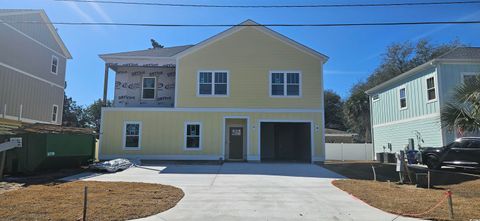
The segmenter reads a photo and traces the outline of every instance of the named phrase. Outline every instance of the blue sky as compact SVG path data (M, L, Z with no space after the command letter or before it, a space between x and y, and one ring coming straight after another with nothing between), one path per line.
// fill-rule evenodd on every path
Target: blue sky
M419 21L470 20L480 20L480 4L445 6L425 6L385 8L316 8L294 9L255 9L193 8L113 5L109 4L59 2L51 0L0 0L0 8L17 8L44 9L51 20L55 22L118 22L141 23L158 23L173 24L177 23L200 24L210 23L217 24L236 24L248 19L252 19L259 23L333 23ZM421 38L426 38L437 44L451 41L456 38L463 42L472 46L480 46L480 25L436 25L414 26L372 27L274 27L273 29L330 57L324 68L325 88L334 90L343 97L348 96L349 90L353 84L366 78L375 68L381 60L381 56L387 45L396 42L415 41ZM177 28L155 27L102 27L57 25L58 32L74 57L67 64L67 95L73 97L80 105L87 105L102 96L104 64L97 54L145 49L151 46L149 39L154 38L160 43L166 46L172 46L197 43L227 28ZM368 1L332 1L255 0L177 1L156 1L166 3L255 4L310 4L318 3L331 4L370 2ZM109 97L113 96L113 75L110 76ZM141 0L148 2L155 2L155 0Z

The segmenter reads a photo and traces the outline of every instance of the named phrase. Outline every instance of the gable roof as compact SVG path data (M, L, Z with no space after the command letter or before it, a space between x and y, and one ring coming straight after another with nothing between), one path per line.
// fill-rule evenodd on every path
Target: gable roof
M382 89L384 89L400 80L407 78L422 70L435 65L435 63L441 62L456 61L475 61L475 60L480 62L480 47L457 47L452 50L433 59L427 62L412 69L397 76L370 89L365 92L369 95L371 95Z
M71 59L72 57L70 53L66 47L52 23L49 19L44 10L40 9L41 10L29 9L0 9L0 17L3 16L19 15L26 14L39 14L39 15L44 22L45 25L49 30L56 43L57 43L62 51L62 53L67 59ZM27 22L29 21L24 21Z
M193 46L194 45L184 45L182 46L167 47L161 48L157 48L142 50L124 52L114 53L104 54L98 55L102 58L111 57L172 57L177 54Z
M214 42L230 35L234 33L247 27L253 27L258 29L269 35L282 41L294 47L320 59L324 63L328 60L327 56L312 49L272 30L253 21L249 19L224 31L209 38L195 45L187 45L171 47L160 48L141 50L124 52L104 54L99 55L101 59L112 58L179 58L202 48Z
M252 27L257 29L294 47L300 50L320 59L325 63L329 57L315 50L293 40L256 22L250 19L247 20L224 31L207 39L184 51L178 54L177 57L180 58L186 55L202 48L214 42L230 35L238 31L248 27Z

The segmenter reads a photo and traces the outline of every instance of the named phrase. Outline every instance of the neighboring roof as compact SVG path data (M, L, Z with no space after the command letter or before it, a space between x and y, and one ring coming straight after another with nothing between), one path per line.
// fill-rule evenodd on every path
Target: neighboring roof
M379 90L386 88L400 80L404 79L418 72L434 65L436 62L455 61L463 60L467 61L478 60L480 63L480 47L458 47L454 49L427 62L414 68L395 77L368 90L365 92L370 95L375 93Z
M40 10L28 9L0 9L0 14L9 13L28 12L33 12L38 11Z
M480 47L460 47L453 50L438 57L437 59L480 59Z
M24 134L25 133L39 133L43 134L47 133L52 134L95 134L94 130L90 128L86 128L68 127L57 125L37 123L33 124L21 122L13 120L5 119L1 118L0 121L0 135Z
M0 118L0 135L11 134L13 134L13 130L17 129L22 126L22 123L18 121L11 120L2 118Z
M350 133L345 131L334 129L329 128L325 128L325 135L328 136L355 136L358 134L354 133Z
M325 55L315 50L293 40L256 22L250 19L247 20L224 31L209 38L182 52L177 55L178 57L182 57L214 42L230 35L244 28L249 27L253 27L258 29L269 35L282 41L298 49L308 53L318 58L322 59L324 64L328 60L328 56Z
M49 19L44 10L40 9L41 10L27 9L0 9L0 16L18 15L25 14L39 14L45 24L48 28L52 35L52 36L60 47L62 51L64 56L68 59L71 59L72 57L61 38L58 34L55 27L50 23L52 23Z
M92 135L96 133L93 129L89 128L67 127L58 125L46 124L34 123L36 124L25 124L21 127L13 131L16 133L37 133L46 134L44 133L53 134L88 134Z
M102 58L109 57L172 57L177 54L193 46L194 45L184 45L182 46L178 46L161 48L157 48L142 50L124 52L114 53L104 54L98 55Z

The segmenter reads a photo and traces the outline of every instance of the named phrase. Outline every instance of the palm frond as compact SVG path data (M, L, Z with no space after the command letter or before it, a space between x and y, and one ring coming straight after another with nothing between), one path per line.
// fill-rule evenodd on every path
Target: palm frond
M476 77L456 87L454 91L453 99L444 106L441 111L441 119L444 127L454 130L457 128L461 128L467 131L480 131L480 75L477 75Z

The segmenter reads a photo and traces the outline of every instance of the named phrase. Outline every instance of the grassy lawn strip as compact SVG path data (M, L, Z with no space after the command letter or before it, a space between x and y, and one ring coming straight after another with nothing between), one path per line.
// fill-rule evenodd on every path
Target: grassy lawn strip
M171 186L156 184L121 182L76 181L76 182L46 184L38 185L34 185L0 194L0 202L2 202L0 209L0 220L77 220L82 217L83 199L83 192L84 186L88 186L88 205L87 216L89 220L125 220L145 217L159 213L174 207L184 195L181 189Z
M381 181L375 181L369 180L371 175L371 163L356 163L352 164L346 163L344 164L334 164L326 165L327 168L350 178L346 180L336 180L332 183L339 188L351 194L372 206L391 213L404 215L409 214L419 214L429 209L445 196L446 190L450 189L453 194L452 198L454 210L454 216L455 220L467 220L480 218L480 178L467 179L455 174L445 174L439 173L435 174L437 185L432 189L417 188L413 185L399 185L394 182L395 173L394 169L389 169L385 166L373 164L379 168ZM447 201L445 200L439 207L428 213L417 217L422 219L443 220L449 220ZM389 186L387 179L392 181Z

